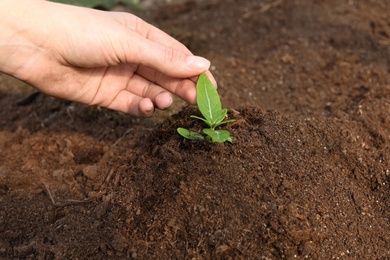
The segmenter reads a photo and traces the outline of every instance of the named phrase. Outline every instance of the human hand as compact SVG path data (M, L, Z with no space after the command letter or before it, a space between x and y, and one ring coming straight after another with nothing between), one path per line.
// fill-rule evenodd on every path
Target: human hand
M87 104L101 106L138 116L152 116L154 108L165 109L172 104L172 92L190 103L195 104L196 100L195 82L199 74L206 71L212 77L208 70L210 63L206 59L192 55L186 47L165 33L130 13L107 12L38 0L3 0L0 4L0 29L3 33L0 37L0 70L27 82L46 94Z

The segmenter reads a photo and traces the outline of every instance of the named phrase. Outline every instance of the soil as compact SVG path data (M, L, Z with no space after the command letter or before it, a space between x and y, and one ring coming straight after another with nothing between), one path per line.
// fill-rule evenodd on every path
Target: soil
M195 54L205 56L213 62L212 71L218 82L223 105L229 109L228 116L237 120L226 127L233 135L233 143L215 144L185 140L176 133L177 126L198 129L201 125L188 117L198 111L177 99L176 105L168 111L159 111L151 119L139 119L115 112L56 99L42 95L23 83L4 75L0 79L0 259L315 259L390 259L390 30L390 2L386 0L342 1L224 0L200 1L162 1L137 14L183 41Z

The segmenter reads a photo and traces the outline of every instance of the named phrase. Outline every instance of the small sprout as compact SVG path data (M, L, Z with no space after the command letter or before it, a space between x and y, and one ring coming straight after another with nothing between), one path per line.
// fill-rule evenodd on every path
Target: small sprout
M184 137L191 140L203 140L205 139L204 136L198 133L191 131L188 130L184 128L177 128L178 133Z
M199 77L196 87L197 93L197 102L198 108L204 118L195 115L191 115L191 118L199 119L208 125L210 127L202 130L202 132L207 136L205 137L201 134L182 128L178 128L177 130L179 134L188 139L195 140L206 140L209 142L218 142L222 143L227 141L232 143L232 139L229 131L225 130L216 130L216 127L233 121L235 120L227 120L223 121L227 114L227 109L223 109L218 93L216 89L206 74L202 73Z
M226 130L217 130L207 129L203 129L203 134L204 132L207 136L206 139L210 142L223 142L227 141L231 143L232 143L232 139L230 136L230 132Z

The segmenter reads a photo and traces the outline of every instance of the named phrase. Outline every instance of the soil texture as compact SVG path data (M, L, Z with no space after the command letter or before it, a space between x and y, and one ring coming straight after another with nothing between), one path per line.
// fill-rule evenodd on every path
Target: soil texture
M140 119L108 110L55 99L39 93L23 83L0 74L0 259L390 259L390 2L386 0L343 1L329 0L213 0L144 2L147 8L137 14L183 42L191 51L212 60L211 71L217 80L223 106L229 108L228 117L236 121L223 127L231 132L234 143L214 144L198 141L185 140L175 132L179 126L197 130L204 126L189 116L200 112L177 99L174 107L166 111L157 111L153 118Z

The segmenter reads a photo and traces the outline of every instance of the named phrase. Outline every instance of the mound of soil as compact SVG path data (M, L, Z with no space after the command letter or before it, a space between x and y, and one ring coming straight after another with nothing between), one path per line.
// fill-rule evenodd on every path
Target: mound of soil
M382 156L374 157L356 144L357 133L345 128L346 123L338 120L319 120L312 118L299 121L286 118L272 112L265 112L255 108L248 107L232 112L236 121L228 127L234 137L234 144L212 144L182 140L175 132L178 126L193 127L193 123L183 121L195 112L188 109L168 120L151 133L149 140L142 142L139 152L120 172L122 176L120 186L112 200L115 206L110 213L115 215L113 230L120 230L124 238L144 238L139 240L121 240L125 244L130 246L141 259L155 257L185 259L233 259L247 257L273 259L290 258L329 259L344 256L359 258L367 256L378 259L388 255L388 233L385 227L389 226L386 209L389 193L385 190L387 164Z
M29 87L5 75L0 76L0 258L9 259L245 259L338 259L386 259L390 257L390 79L389 74L390 22L388 0L344 1L265 0L221 1L178 1L161 2L138 14L181 40L194 52L210 58L224 106L230 108L228 116L236 121L226 126L233 136L233 143L216 144L186 140L176 133L176 127L199 129L203 126L188 116L198 113L195 107L186 107L178 100L173 108L148 119L138 119L114 112L55 99L31 91Z

